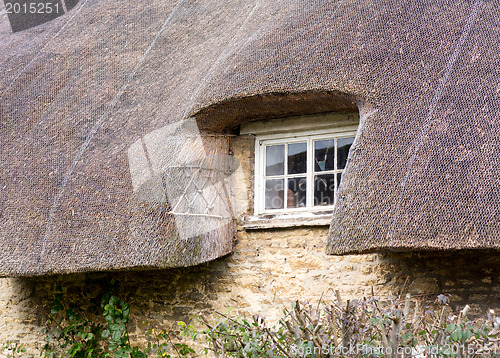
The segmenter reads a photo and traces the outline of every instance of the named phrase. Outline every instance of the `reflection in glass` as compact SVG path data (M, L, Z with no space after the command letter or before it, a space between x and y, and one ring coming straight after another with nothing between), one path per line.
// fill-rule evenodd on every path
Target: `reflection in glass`
M284 175L284 161L285 145L272 145L270 146L266 146L266 176L279 175Z
M339 138L337 141L338 148L337 149L337 169L343 169L345 168L349 152L349 150L354 140L354 137L350 137L346 138Z
M288 145L288 174L300 174L306 172L307 156L307 145L304 141L304 143L293 143Z
M314 142L314 163L316 172L332 170L334 169L334 139L327 139L323 140L318 140Z
M306 177L299 177L297 178L288 178L288 185L287 204L288 208L306 207Z
M335 174L326 174L322 175L316 175L314 178L314 206L329 206L334 204L335 186Z
M265 209L280 209L284 208L284 179L272 179L266 180L265 187Z

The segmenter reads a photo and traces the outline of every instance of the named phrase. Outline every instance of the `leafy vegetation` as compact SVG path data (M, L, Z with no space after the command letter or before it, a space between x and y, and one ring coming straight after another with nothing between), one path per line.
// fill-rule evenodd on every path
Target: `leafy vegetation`
M313 305L306 303L294 302L289 309L284 309L282 318L271 328L263 317L255 316L250 319L243 317L233 317L220 313L216 322L212 325L204 316L198 316L207 328L203 332L210 344L206 351L212 350L216 357L407 357L500 357L500 319L491 311L482 319L474 321L467 318L468 306L457 314L453 313L448 303L448 296L441 295L433 302L423 302L410 297L383 302L375 298L343 301L337 292L337 299L332 302L323 302Z
M131 345L128 328L130 312L129 305L120 299L116 289L103 295L96 308L84 301L85 308L74 303L68 304L64 298L64 289L57 287L55 297L49 309L45 330L46 343L41 352L42 357L106 358L193 357L196 353L192 346L202 347L199 353L219 357L240 357L245 358L268 357L413 357L417 358L432 357L500 357L500 320L491 309L484 317L473 320L468 318L469 305L459 312L453 312L448 303L449 297L441 294L432 302L409 297L383 301L372 297L355 300L343 300L338 292L332 301L322 300L314 304L296 301L282 311L282 316L272 322L259 315L249 317L218 312L195 315L191 323L178 322L176 329L163 329L149 324L141 347ZM1 350L10 357L20 357L25 350L25 345L9 341Z
M467 319L468 306L456 315L447 303L448 298L441 294L435 302L424 302L408 298L382 302L375 298L343 301L337 292L337 299L332 302L323 302L313 305L305 303L294 302L289 309L284 309L281 319L271 328L263 317L255 316L250 319L243 317L230 317L220 312L214 325L201 315L200 318L207 328L203 331L216 357L395 357L500 357L500 318L495 317L493 310L483 319L475 321Z
M56 290L55 298L51 304L46 325L43 331L46 337L46 343L42 349L41 356L49 358L63 357L86 358L136 358L159 357L169 358L174 357L185 357L195 351L179 341L178 332L164 330L159 332L152 328L145 334L148 341L147 348L142 350L137 346L131 346L128 329L130 310L129 305L111 293L107 293L102 297L99 310L85 309L73 303L69 304L64 301L62 287L58 286ZM97 315L92 313L97 311Z
M22 353L26 352L26 348L25 348L24 344L23 344L10 340L11 341L7 341L5 345L1 348L0 352L6 354L7 357L10 358L20 357Z

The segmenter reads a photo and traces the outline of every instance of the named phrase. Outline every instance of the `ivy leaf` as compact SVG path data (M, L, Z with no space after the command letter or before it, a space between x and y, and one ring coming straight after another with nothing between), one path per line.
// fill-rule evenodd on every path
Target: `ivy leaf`
M107 338L110 334L110 331L108 329L104 329L101 334L102 339L103 338Z
M122 332L120 331L113 331L112 335L112 339L116 341L119 341L122 335Z

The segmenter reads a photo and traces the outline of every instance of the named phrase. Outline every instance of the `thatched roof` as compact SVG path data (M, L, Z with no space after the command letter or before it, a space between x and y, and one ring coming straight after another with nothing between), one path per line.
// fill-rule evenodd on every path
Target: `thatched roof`
M158 200L161 189L170 190L155 172L181 166L174 157L170 163L155 163L148 152L182 133L168 126L197 115L198 130L211 132L200 145L189 142L194 148L183 164L196 163L206 173L230 175L231 169L213 169L215 163L229 153L230 137L213 136L248 120L350 109L355 101L363 105L364 116L345 176L330 232L329 253L340 253L392 249L500 248L500 207L495 190L500 183L498 139L499 93L498 13L494 1L412 2L403 0L375 1L168 1L138 1L128 2L80 0L70 11L51 21L13 34L2 4L0 8L0 123L2 139L0 146L0 273L6 275L30 275L72 271L187 266L214 259L231 251L235 225L226 219L230 205L221 213L182 225L198 225L224 216L209 232L195 230L184 236L172 214L172 200Z

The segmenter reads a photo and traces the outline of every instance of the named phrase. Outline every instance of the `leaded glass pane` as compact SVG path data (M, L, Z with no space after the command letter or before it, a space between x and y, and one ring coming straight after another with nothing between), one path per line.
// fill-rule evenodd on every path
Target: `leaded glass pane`
M339 189L342 177L342 173L338 173L337 176L337 192L338 190Z
M334 204L335 186L335 174L326 174L322 175L314 175L314 206L329 206Z
M288 145L288 174L299 174L306 173L307 167L307 143L293 143Z
M266 147L266 176L279 175L284 175L284 163L285 145L271 145Z
M269 179L271 180L266 180L265 185L265 209L284 209L284 179Z
M343 169L345 168L349 152L349 150L354 140L354 137L350 137L346 138L339 138L337 141L337 169Z
M318 140L314 142L314 162L315 172L319 172L323 171L334 170L334 158L335 154L334 149L334 139L326 139L322 140Z
M304 207L306 206L306 177L298 177L296 178L289 178L288 181L287 205L287 207L291 208Z

